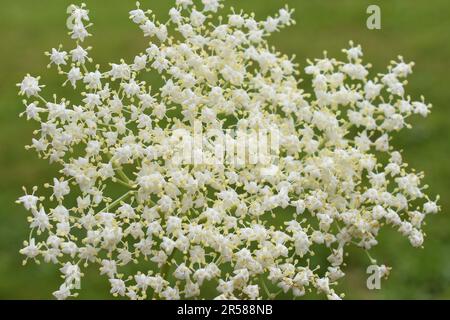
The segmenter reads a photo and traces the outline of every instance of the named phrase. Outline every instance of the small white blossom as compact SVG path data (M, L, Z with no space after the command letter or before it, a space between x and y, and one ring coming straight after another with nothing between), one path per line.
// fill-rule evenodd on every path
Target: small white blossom
M28 97L36 96L41 90L42 86L39 85L39 76L38 78L27 75L20 84L16 85L20 87L20 93L21 95L25 95Z
M51 63L57 65L57 66L61 65L65 65L66 63L67 56L67 52L63 51L60 51L54 48L53 47L51 54L50 52L50 57Z

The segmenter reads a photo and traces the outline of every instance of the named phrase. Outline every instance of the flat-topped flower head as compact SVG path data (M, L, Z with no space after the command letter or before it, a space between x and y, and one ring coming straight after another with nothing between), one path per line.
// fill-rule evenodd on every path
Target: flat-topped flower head
M59 174L44 185L49 196L37 196L37 187L17 200L29 213L30 235L20 252L25 259L58 265L64 282L53 294L58 300L76 296L88 265L94 265L109 284L111 295L136 299L214 298L219 299L272 299L283 293L297 298L312 291L329 299L340 299L344 296L336 291L336 284L345 278L348 249L355 246L366 252L378 244L378 234L382 228L394 228L415 247L421 247L426 239L421 227L427 215L440 212L439 204L427 196L424 175L410 168L392 142L395 133L409 125L411 115L428 116L431 106L422 98L416 101L406 94L406 77L411 74L413 65L400 57L382 74L372 75L370 64L364 63L362 46L352 43L344 51L344 62L326 55L301 67L292 59L268 45L267 36L294 23L292 10L285 6L271 17L258 21L254 15L231 10L226 16L216 17L224 5L218 0L177 0L166 23L160 22L152 11L143 9L139 3L129 13L130 20L138 26L149 46L128 61L120 59L103 66L97 65L90 56L91 47L85 46L91 25L86 5L69 7L68 33L75 42L71 48L54 47L48 54L51 64L63 78L61 82L74 88L73 101L43 91L38 78L27 75L19 85L19 94L25 96L23 115L39 124L27 149L34 149L40 157L60 166ZM312 91L306 92L299 76L301 68L312 78ZM384 277L389 274L390 268L380 264L376 270ZM327 253L321 264L313 261L319 252ZM160 86L150 85L145 79L161 78ZM207 287L214 286L215 294L209 297Z

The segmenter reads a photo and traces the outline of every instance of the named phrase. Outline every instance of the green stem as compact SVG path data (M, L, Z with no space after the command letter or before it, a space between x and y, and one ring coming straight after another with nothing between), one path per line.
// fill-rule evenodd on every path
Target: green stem
M115 164L112 160L112 156L109 154L107 154L108 159L112 162L113 169L117 172L117 173L124 181L126 183L131 186L131 182L132 182L129 178L120 167Z
M375 264L377 263L376 259L373 258L370 254L368 250L364 250L366 253L369 259L371 264Z
M161 268L161 276L165 281L170 269L170 263L174 256L176 251L176 249L174 248L171 254L168 258L166 262ZM151 299L152 301L155 297L155 292L154 290Z
M131 185L131 181L128 177L123 171L121 168L117 167L114 164L113 166L115 170L118 174L127 184Z
M267 299L273 299L273 296L268 289L265 283L262 274L260 277L260 283L261 283L264 290L267 295Z
M135 188L134 187L128 183L123 181L120 179L115 178L115 181L122 185L131 189Z
M125 199L135 191L131 190L130 190L120 197L111 203L105 206L100 212L104 212L114 207L120 203L120 201L124 200Z

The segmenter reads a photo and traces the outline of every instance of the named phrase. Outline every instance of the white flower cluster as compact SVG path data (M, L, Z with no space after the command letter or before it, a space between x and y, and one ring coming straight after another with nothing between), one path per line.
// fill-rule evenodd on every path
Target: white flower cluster
M423 174L410 169L390 143L392 133L409 126L406 119L413 114L428 115L430 106L422 101L413 101L404 92L405 79L411 72L412 63L405 63L401 57L389 66L387 73L369 79L369 65L363 65L361 48L350 43L345 63L326 57L309 62L304 72L312 77L313 94L309 94L300 88L298 65L269 46L266 39L272 33L293 23L292 10L285 8L263 21L256 21L253 15L233 12L218 19L215 14L222 6L219 0L203 0L196 7L191 0L177 0L166 23L160 23L152 13L138 7L130 12L130 18L150 40L148 48L130 63L121 60L102 72L89 56L90 48L82 45L89 35L88 12L84 5L70 7L70 36L77 41L75 48L67 53L61 46L48 53L50 62L73 88L82 92L78 102L53 97L51 101L41 96L40 79L27 75L19 85L21 94L27 97L24 115L40 124L29 148L36 150L42 158L61 165L60 176L44 186L50 190L47 197L36 195L37 187L17 200L30 212L30 235L21 252L26 258L60 265L64 282L54 294L58 300L76 296L85 267L90 264L98 266L100 274L109 278L112 294L133 299L154 298L163 299L202 298L202 287L215 285L218 299L246 299L275 298L281 291L299 297L312 290L335 300L344 296L332 289L344 274L346 248L356 245L366 251L377 244L377 235L382 225L390 226L408 238L413 246L421 247L425 236L421 229L425 215L439 212L439 206L425 195L421 182ZM201 121L204 127L217 130L278 128L281 135L277 162L269 167L270 175L263 175L260 164L230 165L187 164L171 161L181 137L170 135L176 129L191 133L193 121ZM152 72L165 80L159 88L150 88L141 75ZM310 258L319 251L328 252L328 265L314 266ZM133 264L141 270L136 273L129 272Z

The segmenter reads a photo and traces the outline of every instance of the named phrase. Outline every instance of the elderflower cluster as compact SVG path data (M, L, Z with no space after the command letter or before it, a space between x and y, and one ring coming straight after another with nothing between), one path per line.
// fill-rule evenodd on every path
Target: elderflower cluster
M423 174L411 170L391 144L392 134L410 125L406 121L413 114L427 116L431 106L422 101L413 101L404 91L405 79L412 71L413 64L399 60L391 63L386 73L369 77L369 65L362 63L362 48L351 43L344 62L325 56L310 62L304 71L312 80L313 93L308 94L300 87L299 66L267 44L267 36L293 23L289 8L282 9L274 16L258 22L253 15L235 12L219 17L215 14L223 7L219 0L203 0L196 6L192 0L177 0L166 23L159 22L151 11L144 11L139 4L128 15L150 41L146 50L129 62L121 60L103 69L94 64L84 43L89 36L89 16L85 5L70 7L69 33L76 45L68 52L61 45L47 53L51 63L80 96L74 102L55 96L50 100L41 94L40 78L27 75L18 86L26 107L25 116L40 123L29 149L35 149L40 156L60 166L59 175L44 185L46 196L38 195L37 187L17 200L30 212L30 234L21 251L26 260L43 261L60 266L63 282L53 296L62 300L76 295L87 266L94 265L109 282L113 296L162 299L201 298L205 286L215 286L217 299L269 299L282 292L298 297L312 291L333 300L344 296L333 289L340 278L344 277L347 248L353 245L367 251L378 244L377 237L382 225L397 230L415 247L423 246L424 234L421 228L425 217L439 211L439 206L424 193ZM280 134L276 160L268 167L260 163L190 164L172 160L182 138L173 131L192 133L194 121L200 121L204 129L224 131L233 128L248 130L277 128ZM319 251L328 253L328 265L315 265L310 258ZM146 83L144 75L150 72L164 81L155 89ZM236 145L243 144L239 139L227 136Z

